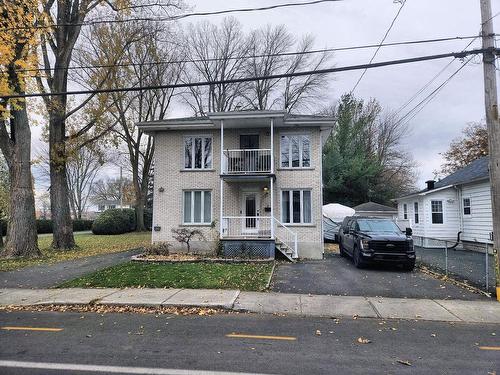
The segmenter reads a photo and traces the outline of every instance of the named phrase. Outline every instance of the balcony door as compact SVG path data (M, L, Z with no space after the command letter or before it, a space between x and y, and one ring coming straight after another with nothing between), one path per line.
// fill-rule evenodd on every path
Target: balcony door
M243 219L242 224L242 230L243 234L257 234L259 227L259 218L258 220L260 203L259 200L259 196L258 192L242 192L242 213L245 218Z
M257 172L259 171L259 151L258 153L259 145L259 134L254 134L250 135L246 134L244 135L240 135L240 149L245 150L242 153L242 161L241 159L242 166L242 170L248 173Z

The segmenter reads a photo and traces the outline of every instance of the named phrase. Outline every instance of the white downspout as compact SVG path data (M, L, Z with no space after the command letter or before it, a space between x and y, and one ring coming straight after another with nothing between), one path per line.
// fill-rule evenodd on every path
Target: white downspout
M225 169L224 156L223 149L224 151L224 135L223 120L221 120L220 139L220 158L221 174L223 174ZM223 179L221 176L220 181L220 238L224 237L223 236Z
M275 237L275 229L274 210L274 187L273 178L271 175L270 180L270 190L271 198L270 196L271 215L271 238L274 239Z

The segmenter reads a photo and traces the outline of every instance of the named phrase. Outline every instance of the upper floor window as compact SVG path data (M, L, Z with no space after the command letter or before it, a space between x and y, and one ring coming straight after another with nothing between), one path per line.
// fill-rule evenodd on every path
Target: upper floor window
M407 204L403 204L403 219L406 220L408 219L408 209Z
M431 204L432 224L443 224L444 220L443 213L443 202L439 200L433 200L432 199Z
M463 214L466 215L471 215L471 199L469 198L464 198L463 201Z
M311 224L312 220L311 191L309 190L283 190L281 199L282 209L282 219L283 223Z
M414 220L415 224L418 224L419 222L419 215L418 206L418 202L414 202Z
M184 138L184 169L211 169L212 167L213 152L212 149L212 137L202 136L189 136Z
M306 168L311 166L311 146L310 137L307 135L282 135L280 143L281 165L282 168Z

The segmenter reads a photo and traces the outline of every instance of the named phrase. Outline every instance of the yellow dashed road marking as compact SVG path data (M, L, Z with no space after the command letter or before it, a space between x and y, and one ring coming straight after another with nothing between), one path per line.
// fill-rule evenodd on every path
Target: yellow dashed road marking
M287 336L282 336L262 335L258 335L242 334L230 333L232 334L227 334L226 337L233 338L244 338L257 339L274 340L295 341L297 337Z
M63 328L59 328L41 327L31 327L11 326L5 326L0 328L3 330L18 330L37 331L57 332L59 332L63 330Z

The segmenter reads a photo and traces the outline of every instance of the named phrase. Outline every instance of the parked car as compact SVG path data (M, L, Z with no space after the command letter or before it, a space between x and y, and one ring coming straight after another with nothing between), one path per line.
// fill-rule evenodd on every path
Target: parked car
M353 259L354 265L358 268L362 268L372 262L394 263L402 265L405 270L412 271L415 265L415 254L410 227L404 233L393 220L381 218L349 216L345 218L341 226L339 233L339 247L341 256L349 256Z

